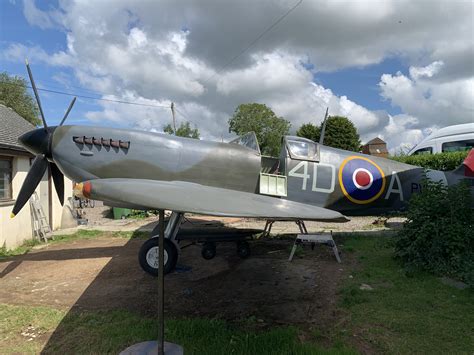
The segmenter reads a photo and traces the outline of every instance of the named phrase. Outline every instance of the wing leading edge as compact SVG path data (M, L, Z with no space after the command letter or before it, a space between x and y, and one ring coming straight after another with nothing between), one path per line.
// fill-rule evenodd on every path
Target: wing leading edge
M338 212L320 207L267 196L201 185L193 183L178 181L164 181L136 179L109 178L111 179L95 179L83 183L83 193L93 199L115 202L124 205L128 204L151 209L165 209L175 211L217 216L278 219L286 220L297 219L307 220L344 222L349 220Z

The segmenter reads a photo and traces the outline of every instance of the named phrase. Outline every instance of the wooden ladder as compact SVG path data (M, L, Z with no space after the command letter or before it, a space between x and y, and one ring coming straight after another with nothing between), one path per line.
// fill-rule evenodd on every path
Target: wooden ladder
M54 239L52 235L52 231L43 210L38 196L36 192L34 192L30 199L30 206L32 213L32 218L34 235L36 235L38 239L48 242L48 238Z

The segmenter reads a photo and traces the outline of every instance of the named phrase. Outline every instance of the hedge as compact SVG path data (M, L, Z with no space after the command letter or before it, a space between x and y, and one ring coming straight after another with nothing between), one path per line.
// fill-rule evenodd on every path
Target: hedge
M413 195L409 201L408 210L406 214L407 220L398 234L395 249L397 258L402 261L407 270L420 268L438 275L446 275L466 282L469 286L474 287L474 212L471 208L471 196L468 184L462 183L447 187L441 182L434 182L430 180L423 180L423 193Z
M393 156L389 158L403 163L404 163L431 169L444 171L448 171L453 170L460 166L470 151L463 151L461 152L450 152L434 154L413 155Z

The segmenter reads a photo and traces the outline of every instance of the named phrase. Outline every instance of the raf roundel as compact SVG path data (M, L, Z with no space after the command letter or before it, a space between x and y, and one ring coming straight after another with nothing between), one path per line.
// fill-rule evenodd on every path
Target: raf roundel
M345 159L342 163L339 169L339 181L341 189L344 195L351 201L358 204L366 204L374 201L381 195L385 187L385 177L381 168L368 158L357 156L352 156Z

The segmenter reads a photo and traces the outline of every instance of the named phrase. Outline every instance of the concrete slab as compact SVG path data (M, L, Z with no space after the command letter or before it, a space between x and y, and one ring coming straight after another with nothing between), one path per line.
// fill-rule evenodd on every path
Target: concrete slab
M121 355L154 355L158 354L158 341L148 341L146 342L142 342L131 346L126 349L119 354ZM179 345L173 343L165 342L164 345L164 351L165 355L183 355L183 348Z

